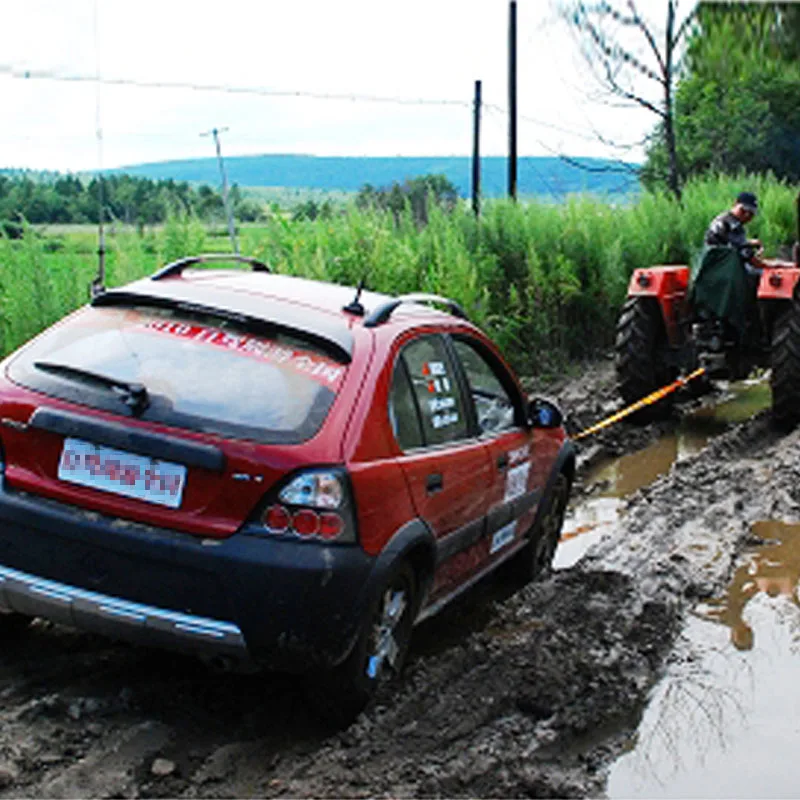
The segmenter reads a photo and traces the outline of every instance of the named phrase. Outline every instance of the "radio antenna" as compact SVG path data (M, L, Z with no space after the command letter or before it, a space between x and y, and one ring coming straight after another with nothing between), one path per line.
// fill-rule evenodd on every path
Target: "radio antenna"
M90 290L91 298L93 299L106 291L105 280L105 241L104 220L105 198L103 175L103 136L101 116L101 80L99 46L98 0L94 0L94 12L93 16L94 30L94 41L96 65L95 75L96 106L95 123L98 167L97 172L98 220L98 271L91 284Z
M366 276L359 281L354 299L341 310L356 316L364 316L365 312L364 305L360 302L360 298L366 283Z

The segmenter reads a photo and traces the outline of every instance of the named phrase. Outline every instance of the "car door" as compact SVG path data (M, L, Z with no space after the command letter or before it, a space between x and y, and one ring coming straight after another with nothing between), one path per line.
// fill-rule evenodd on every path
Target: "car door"
M457 367L462 371L475 412L475 419L481 439L489 450L492 475L492 485L487 513L487 534L483 556L487 560L499 559L525 535L533 521L535 510L546 476L540 466L533 429L526 422L526 402L505 365L479 339L459 334L450 339L457 361Z
M417 513L428 525L437 540L437 568L431 595L432 599L454 589L479 566L474 550L476 544L485 538L486 513L494 480L488 449L475 434L466 397L444 338L438 334L418 336L403 347L396 360L390 397L390 416L395 437L403 452L399 459Z

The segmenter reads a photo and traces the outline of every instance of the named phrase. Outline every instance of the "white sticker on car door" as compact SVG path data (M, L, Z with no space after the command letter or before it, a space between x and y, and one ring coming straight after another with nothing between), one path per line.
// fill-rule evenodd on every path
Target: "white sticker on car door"
M530 469L530 462L526 462L508 470L506 477L506 482L504 498L505 503L511 501L525 494L527 486Z
M516 522L511 522L500 529L493 534L490 547L490 555L493 554L505 546L513 541L515 534L515 530Z

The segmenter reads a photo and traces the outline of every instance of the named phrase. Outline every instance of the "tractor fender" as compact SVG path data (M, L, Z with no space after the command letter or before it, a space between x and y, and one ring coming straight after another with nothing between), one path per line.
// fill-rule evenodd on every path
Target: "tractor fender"
M759 300L790 300L799 293L797 289L800 279L800 269L794 268L765 268L762 272L759 282L757 294Z
M657 301L661 310L667 336L670 346L677 347L682 344L678 320L685 312L688 299L690 272L689 267L684 265L660 265L634 270L628 288L628 297L651 297Z

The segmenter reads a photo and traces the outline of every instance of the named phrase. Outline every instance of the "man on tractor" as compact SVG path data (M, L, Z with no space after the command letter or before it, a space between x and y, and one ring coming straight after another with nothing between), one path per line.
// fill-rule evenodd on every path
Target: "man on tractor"
M718 215L711 223L705 234L703 251L693 275L690 296L696 320L700 323L696 332L702 339L718 339L719 345L711 350L719 349L725 344L751 349L761 346L760 327L755 303L758 284L764 264L760 258L763 249L759 240L746 238L744 226L752 220L759 209L755 194L746 191L740 193L731 209Z
M758 255L763 248L759 239L746 239L744 228L756 215L758 211L758 204L756 195L750 192L741 192L737 197L734 206L729 210L718 215L711 223L705 234L704 240L706 247L717 246L725 246L732 247L738 250L746 266L753 270L760 269Z

